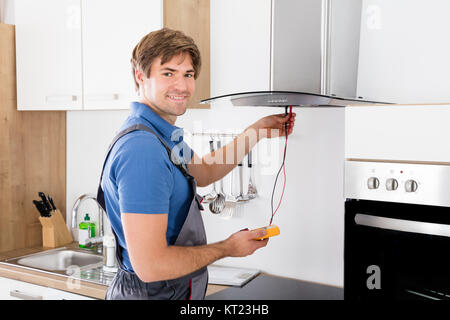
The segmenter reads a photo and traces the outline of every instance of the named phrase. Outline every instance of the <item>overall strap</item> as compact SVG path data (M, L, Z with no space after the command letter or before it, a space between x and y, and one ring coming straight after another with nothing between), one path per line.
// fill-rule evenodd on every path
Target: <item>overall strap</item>
M115 136L108 149L105 158L100 176L100 180L97 193L97 200L106 213L106 207L104 197L104 193L102 187L102 178L106 162L111 151L116 142L122 137L129 133L134 131L141 130L149 132L155 135L163 145L168 153L169 159L182 173L189 181L192 177L188 172L186 164L179 159L178 155L176 155L163 139L156 133L152 129L145 125L141 124L136 124L125 129L120 132Z

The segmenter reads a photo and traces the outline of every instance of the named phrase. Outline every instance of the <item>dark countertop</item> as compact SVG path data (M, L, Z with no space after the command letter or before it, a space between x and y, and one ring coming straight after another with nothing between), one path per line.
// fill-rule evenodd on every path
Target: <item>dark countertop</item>
M242 287L231 287L210 295L206 297L206 300L344 300L344 290L343 288L309 282L275 276L265 275L260 275Z

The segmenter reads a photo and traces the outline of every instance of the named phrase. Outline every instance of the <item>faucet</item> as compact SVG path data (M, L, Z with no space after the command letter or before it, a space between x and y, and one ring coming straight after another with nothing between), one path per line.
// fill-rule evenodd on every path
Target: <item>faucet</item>
M96 243L100 243L104 235L104 228L103 217L104 211L103 209L98 202L95 196L87 194L83 194L76 200L72 209L72 222L71 226L73 231L76 227L76 225L79 205L86 200L91 200L95 201L98 206L99 212L99 237L94 239L96 240L89 244L93 245L92 244ZM101 247L97 249L101 250Z

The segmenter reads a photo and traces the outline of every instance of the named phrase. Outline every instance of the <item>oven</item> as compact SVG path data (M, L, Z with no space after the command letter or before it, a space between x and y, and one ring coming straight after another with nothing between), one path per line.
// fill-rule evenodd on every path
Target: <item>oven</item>
M344 298L352 300L375 300L379 299L402 300L416 299L437 300L450 300L450 166L440 164L379 162L375 161L345 161L345 221L344 254Z

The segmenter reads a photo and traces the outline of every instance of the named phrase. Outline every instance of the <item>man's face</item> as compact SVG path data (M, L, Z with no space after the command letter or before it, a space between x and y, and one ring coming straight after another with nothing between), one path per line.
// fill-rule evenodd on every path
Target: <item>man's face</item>
M194 93L195 88L194 71L191 56L187 53L181 53L165 63L161 65L161 58L155 59L152 64L149 78L140 72L136 70L136 77L140 85L140 102L147 104L149 106L164 119L170 123L174 124L177 116L184 114L189 103Z

